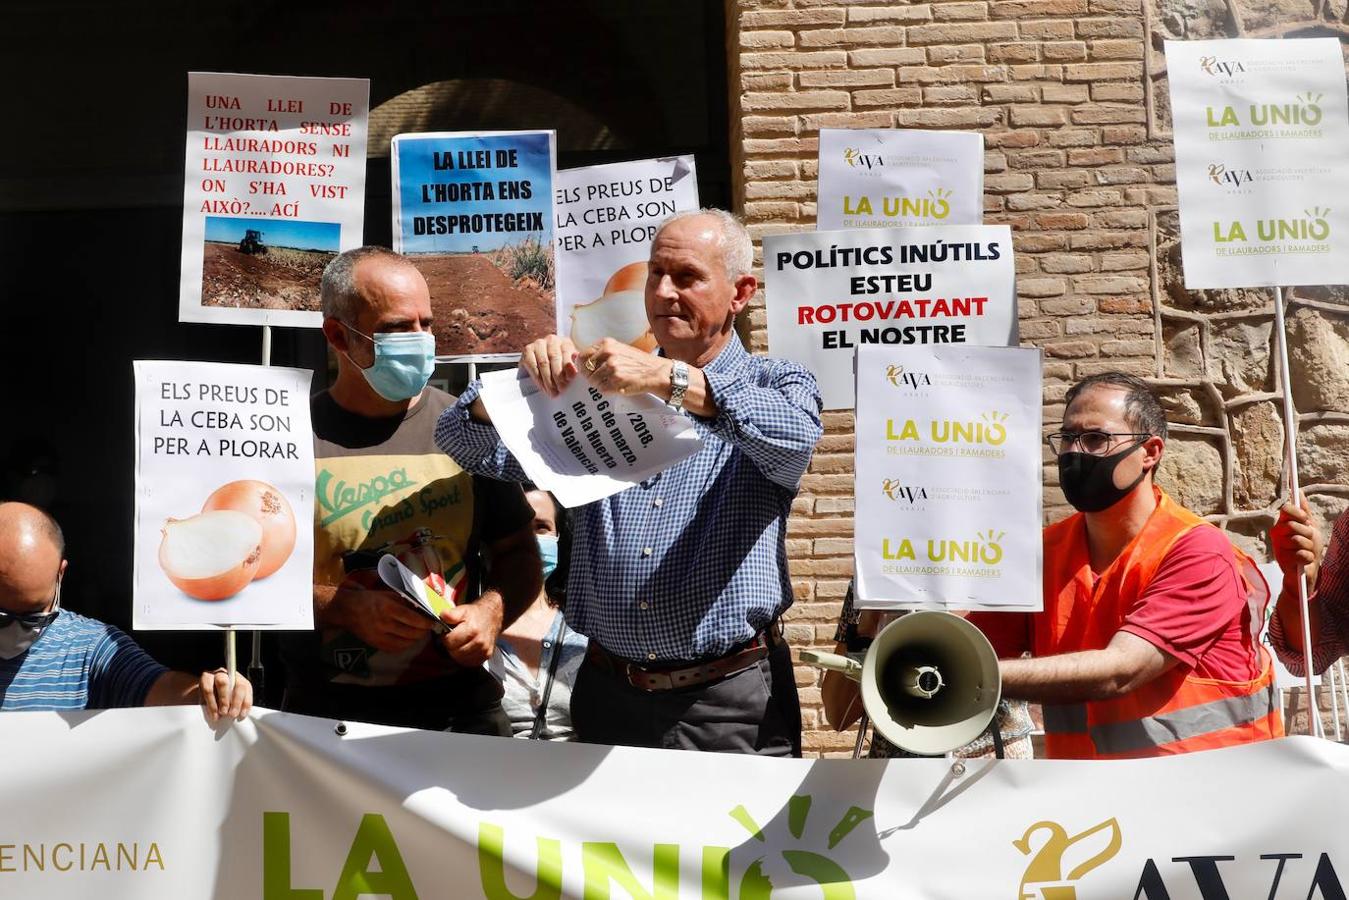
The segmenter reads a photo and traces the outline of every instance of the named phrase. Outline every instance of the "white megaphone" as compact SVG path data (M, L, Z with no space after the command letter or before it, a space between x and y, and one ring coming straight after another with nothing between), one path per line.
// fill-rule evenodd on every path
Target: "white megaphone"
M898 748L921 755L942 755L976 739L988 728L1000 701L1001 681L997 657L985 634L961 617L938 611L914 611L901 616L879 631L861 663L851 657L809 650L800 652L803 662L836 671L859 683L865 711L879 733Z

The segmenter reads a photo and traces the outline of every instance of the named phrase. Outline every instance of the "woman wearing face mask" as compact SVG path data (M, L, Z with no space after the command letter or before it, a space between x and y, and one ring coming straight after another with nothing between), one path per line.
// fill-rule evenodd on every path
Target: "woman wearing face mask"
M550 493L525 484L526 498L535 511L534 526L546 583L532 604L499 635L489 669L502 683L505 693L501 703L511 723L513 737L552 740L575 740L569 712L571 690L587 645L587 639L568 627L558 602L565 590L566 572L565 558L569 535L564 512Z

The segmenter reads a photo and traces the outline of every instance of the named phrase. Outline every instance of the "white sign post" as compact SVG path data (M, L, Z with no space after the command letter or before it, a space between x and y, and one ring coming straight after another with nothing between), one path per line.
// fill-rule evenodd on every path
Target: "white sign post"
M820 231L855 228L982 224L984 152L982 133L884 129L825 129L819 135L817 224Z
M557 334L570 336L579 347L587 347L606 336L652 351L656 345L646 315L644 293L650 244L659 223L676 213L697 210L699 201L693 156L675 156L558 171L555 198L557 245Z
M940 344L1011 345L1017 344L1017 312L1010 227L972 225L899 229L879 229L770 235L763 242L769 352L807 365L817 377L826 409L852 409L854 398L852 360L854 348L870 345L909 347Z
M319 284L323 267L339 252L362 245L369 80L189 72L183 230L179 310L179 321L319 327Z
M1041 478L1041 352L1037 349L961 346L898 348L871 345L857 349L855 571L859 607L889 609L935 608L1038 612L1042 607Z
M579 375L556 398L547 396L522 369L489 372L482 376L482 399L503 442L539 488L551 491L564 507L572 508L611 496L691 456L703 446L691 419L672 410L653 395L626 396L602 394Z
M308 394L312 373L307 370L199 362L137 361L134 365L136 378L136 490L133 619L136 629L182 630L244 627L278 629L312 629L312 540L314 465Z
M1301 502L1296 449L1298 422L1292 403L1282 286L1349 284L1349 115L1343 57L1337 38L1268 40L1167 41L1166 50L1174 132L1185 287L1192 289L1274 286L1274 331L1283 397L1284 427L1291 500ZM1311 645L1305 575L1299 584L1312 734L1323 733L1312 687Z

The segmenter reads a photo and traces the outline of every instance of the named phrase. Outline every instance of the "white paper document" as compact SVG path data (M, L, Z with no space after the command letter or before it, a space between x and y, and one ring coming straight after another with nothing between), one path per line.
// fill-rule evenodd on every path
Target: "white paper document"
M556 398L548 397L522 368L488 373L482 375L482 400L503 442L537 486L553 493L564 507L573 508L611 496L695 454L703 445L689 418L672 410L655 396L647 394L634 397L602 394L580 375Z

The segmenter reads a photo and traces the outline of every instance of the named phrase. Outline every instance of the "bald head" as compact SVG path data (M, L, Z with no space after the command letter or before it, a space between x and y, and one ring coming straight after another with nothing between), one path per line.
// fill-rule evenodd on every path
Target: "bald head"
M64 538L60 527L49 514L33 506L16 502L0 503L0 609L18 613L38 612L44 610L54 595L58 578L64 568Z

